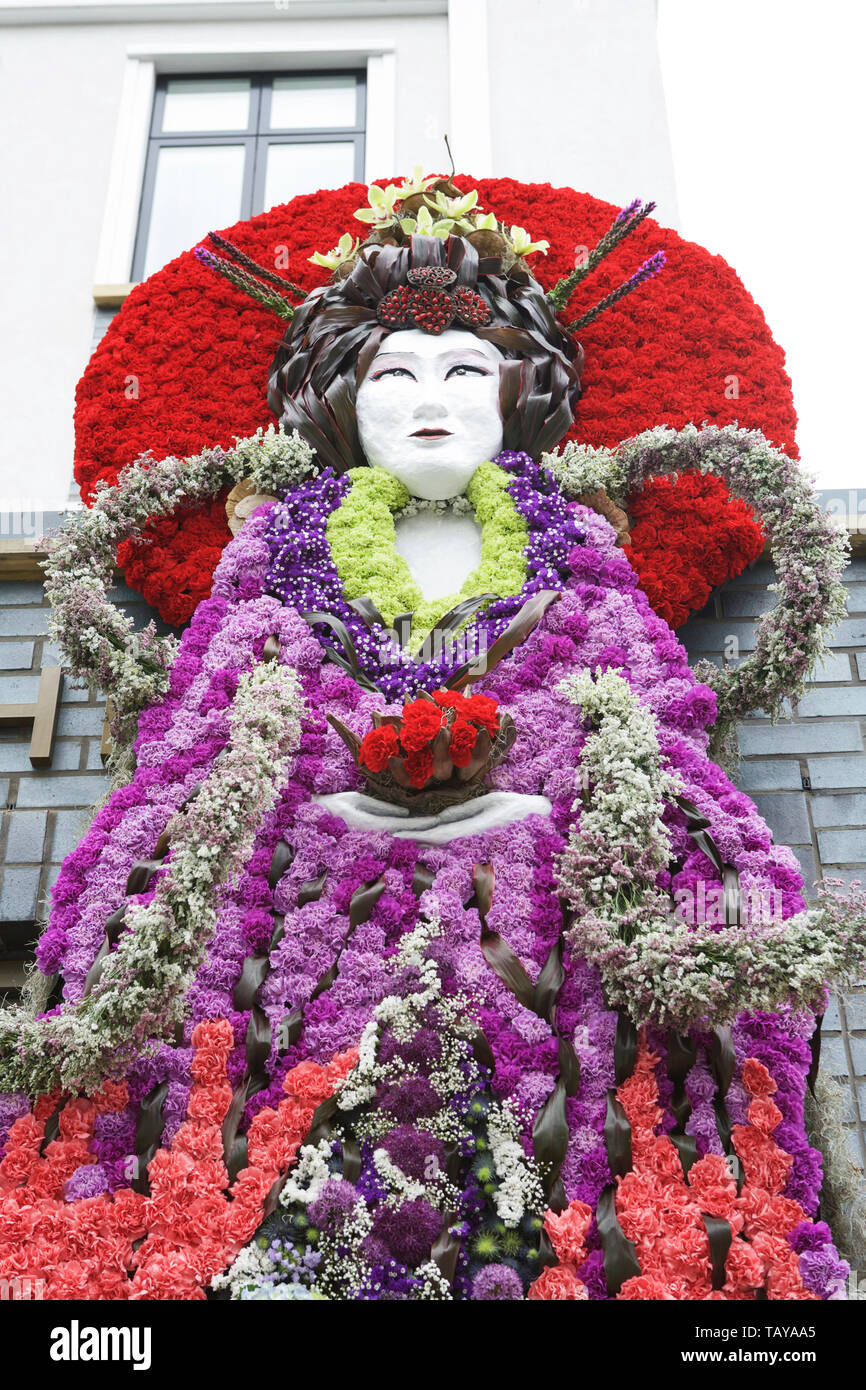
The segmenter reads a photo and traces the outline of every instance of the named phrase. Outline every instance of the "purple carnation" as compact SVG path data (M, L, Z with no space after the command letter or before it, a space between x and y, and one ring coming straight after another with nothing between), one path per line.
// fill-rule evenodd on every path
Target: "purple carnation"
M63 1188L64 1197L67 1202L71 1202L96 1197L105 1192L109 1186L110 1180L109 1174L103 1166L96 1164L94 1165L81 1165L65 1182Z
M838 1300L844 1297L846 1281L850 1272L850 1266L839 1258L832 1246L827 1245L816 1251L805 1251L798 1257L801 1276L806 1288L823 1300Z
M814 1251L822 1249L825 1245L834 1243L832 1233L828 1225L824 1222L815 1222L801 1221L788 1233L786 1238L797 1255L807 1251Z
M601 1250L592 1250L578 1272L578 1276L587 1288L589 1299L601 1301L608 1299L610 1295L604 1270L604 1258Z

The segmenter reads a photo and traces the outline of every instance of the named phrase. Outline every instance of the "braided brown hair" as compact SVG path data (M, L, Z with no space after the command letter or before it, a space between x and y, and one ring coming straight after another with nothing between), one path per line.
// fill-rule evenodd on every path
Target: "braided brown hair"
M385 337L392 331L377 320L378 305L389 292L408 283L408 271L421 266L444 266L456 272L458 285L480 293L492 313L491 322L471 331L499 347L505 358L500 370L500 403L505 447L538 456L555 445L570 428L579 394L584 351L559 325L540 285L521 267L503 275L499 258L482 259L466 239L413 236L407 246L373 245L365 248L347 278L313 292L296 311L274 358L269 378L268 403L287 432L295 430L315 449L321 463L341 473L366 461L359 440L355 412L356 393Z

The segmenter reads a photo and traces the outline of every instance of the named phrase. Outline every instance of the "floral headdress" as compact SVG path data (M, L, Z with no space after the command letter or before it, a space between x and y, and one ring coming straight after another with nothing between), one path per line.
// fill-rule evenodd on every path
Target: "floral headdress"
M524 227L507 225L479 207L477 190L464 193L448 178L425 177L419 165L402 185L369 185L367 206L356 210L355 217L372 228L364 242L346 232L329 253L316 252L308 259L332 271L335 282L348 278L372 246L406 246L413 237L464 238L477 254L479 274L500 275L524 284L532 279L526 259L536 253L547 254L549 241L534 241ZM455 271L441 266L421 266L408 271L408 284L390 292L379 305L378 322L390 328L415 327L436 335L456 321L471 329L490 323L490 311L483 298L465 286L458 286ZM308 294L299 286L261 265L213 231L208 238L223 255L202 244L194 249L199 261L285 320L291 320L297 307L287 296L304 301ZM558 281L546 297L552 312L561 314L579 285L655 209L655 203L636 200L621 211L593 249L581 256L572 273ZM609 294L564 327L568 333L576 333L664 267L666 254L659 249Z

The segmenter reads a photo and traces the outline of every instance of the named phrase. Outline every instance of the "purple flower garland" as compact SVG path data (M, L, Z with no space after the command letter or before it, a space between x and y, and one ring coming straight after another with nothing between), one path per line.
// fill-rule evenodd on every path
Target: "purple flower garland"
M235 1085L245 1068L244 1038L251 1013L234 1008L233 991L246 956L267 949L274 911L285 912L285 930L259 997L276 1039L268 1065L269 1085L247 1106L246 1121L262 1106L277 1103L285 1070L307 1056L322 1062L357 1039L390 982L383 965L420 912L411 882L418 862L435 875L419 908L438 913L446 930L435 946L447 981L472 995L496 1061L493 1090L519 1105L528 1147L533 1116L552 1087L557 1067L555 1041L548 1025L522 1006L485 963L478 946L480 922L469 902L474 863L493 863L497 884L488 924L505 938L534 980L559 928L554 869L578 796L580 750L585 737L578 709L556 692L557 683L574 668L618 666L655 716L662 748L683 779L685 794L707 813L722 853L746 881L781 892L785 916L801 908L800 877L792 853L776 846L753 805L706 756L706 726L714 711L714 695L694 680L681 644L651 609L607 522L577 506L568 509L581 542L571 546L562 596L520 648L485 679L484 687L518 723L519 741L491 779L496 787L549 796L553 814L432 848L370 832L351 832L310 797L358 785L348 751L323 718L331 710L359 734L369 728L372 711L388 709L384 695L365 691L324 658L324 647L293 608L264 593L272 558L270 520L263 509L225 550L210 599L199 607L182 641L167 696L140 716L136 776L104 806L58 878L50 924L39 945L40 969L64 972L67 999L78 999L109 914L122 903L127 873L137 858L149 856L168 818L208 770L227 739L227 712L240 671L260 660L267 636L278 636L283 656L301 675L308 713L294 770L260 833L245 872L222 891L213 940L189 994L189 1014L181 1046L163 1045L131 1070L131 1104L121 1116L100 1116L93 1145L102 1172L70 1181L69 1198L130 1182L136 1105L157 1081L168 1079L164 1142L176 1131L186 1113L190 1082L190 1030L203 1018L227 1017L237 1042L228 1069ZM567 1103L570 1139L562 1174L567 1193L594 1206L609 1175L603 1132L606 1090L613 1085L614 1015L605 1008L595 970L569 958L556 1018L561 1032L572 1038L581 1064L581 1088ZM821 1160L806 1140L802 1111L813 1017L784 1012L743 1017L733 1030L737 1067L726 1105L735 1123L745 1119L745 1095L738 1080L745 1059L755 1055L770 1068L783 1118L776 1137L794 1158L787 1194L815 1213ZM702 1048L685 1084L699 1152L721 1151L712 1103L715 1087L706 1052ZM719 882L715 869L690 840L682 814L672 808L667 818L680 868L669 878L672 890ZM356 888L382 875L387 886L368 921L349 936L348 904ZM593 1297L607 1297L595 1228L582 1276ZM290 840L295 859L274 892L267 885L273 849L280 837ZM276 1040L281 1020L296 1005L305 1008L299 1041L280 1055ZM322 900L297 908L298 887L327 873ZM0 1098L0 1138L22 1108L20 1097ZM338 954L338 979L311 1002L312 993ZM823 1271L836 1255L802 1247ZM536 480L528 483L526 506L539 497ZM538 587L553 586L552 576L537 569ZM670 1082L660 1077L661 1102L670 1097ZM566 504L553 498L549 520Z
M352 487L347 477L336 478L330 469L293 491L271 510L266 540L271 554L271 566L266 583L266 590L301 612L327 612L340 620L350 635L361 669L389 700L405 699L422 689L440 688L463 662L447 646L429 660L409 660L389 638L389 630L375 623L370 626L347 601L326 537L327 522ZM569 551L584 540L586 534L562 496L551 474L522 452L504 450L493 462L512 477L507 489L528 529L526 550L527 578L519 593L492 602L465 627L465 646L470 653L488 650L528 599L544 588L559 588L567 578ZM325 647L341 652L341 644L331 628L317 623L314 630Z

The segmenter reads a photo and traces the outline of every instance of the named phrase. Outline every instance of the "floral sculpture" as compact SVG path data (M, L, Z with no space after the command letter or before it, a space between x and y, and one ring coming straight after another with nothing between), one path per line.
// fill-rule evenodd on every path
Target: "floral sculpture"
M664 277L681 290L694 263L696 301L721 312L743 292L634 204L612 217L590 199L581 204L593 229L579 255L556 242L578 195L549 196L551 236L534 238L514 211L520 186L427 178L418 170L408 182L369 189L363 242L339 222L280 267L259 263L263 237L351 213L357 188L290 205L201 246L136 291L82 382L79 405L80 478L92 507L58 537L47 566L55 632L72 673L112 695L115 788L60 873L25 1001L0 1013L0 1274L59 1299L402 1300L824 1299L842 1297L847 1269L817 1213L822 1164L803 1122L826 986L858 969L866 953L866 897L824 890L808 907L797 863L712 758L745 712L797 695L842 608L846 541L824 515L792 456L792 417L778 349L754 320L745 336L764 363L765 400L737 417L620 403L604 429L593 348L627 379L651 380L637 341L597 326L647 295L650 311L695 328L685 296L671 309ZM242 428L233 434L192 394L189 419L172 404L188 387L180 366L148 456L116 458L143 422L110 428L104 396L128 332L160 314L169 282L185 305L252 342L284 325L268 385L279 428L251 415L241 349L220 361ZM761 620L755 651L735 669L691 668L672 628L767 540L776 560L779 604ZM171 619L191 619L181 637L135 631L107 599L116 555ZM196 376L180 313L153 361L153 383L163 383L171 351ZM595 302L568 308L597 275ZM548 251L559 278L537 268Z

